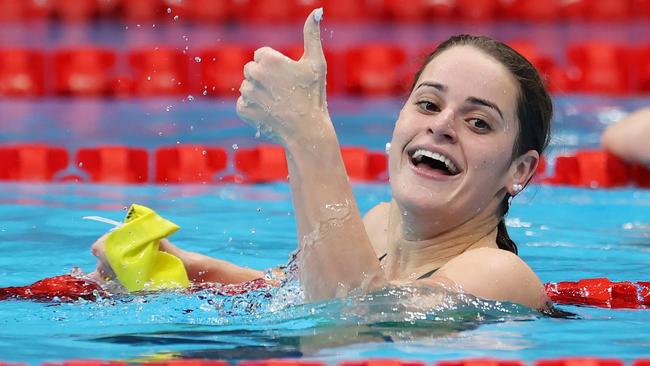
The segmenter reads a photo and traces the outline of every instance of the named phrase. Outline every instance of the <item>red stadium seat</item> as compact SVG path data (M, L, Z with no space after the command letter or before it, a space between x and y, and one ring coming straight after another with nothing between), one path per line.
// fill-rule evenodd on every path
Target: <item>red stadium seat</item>
M578 162L575 156L558 156L555 161L553 176L543 179L543 182L551 184L570 185L578 185L580 179Z
M455 0L456 4L456 11L460 19L472 21L489 21L497 19L500 12L499 2L492 0Z
M125 20L134 22L155 21L162 18L165 13L166 15L166 9L162 0L120 0L120 5L122 16Z
M11 21L12 22L44 18L49 15L50 9L50 2L37 0L0 0L0 21L3 22Z
M585 15L588 20L601 21L622 21L629 20L635 16L631 0L618 0L614 1L608 0L587 0L586 11Z
M568 20L574 20L583 19L586 17L587 9L587 0L574 0L570 1L561 1L560 4L560 10L559 8L561 18Z
M565 71L560 68L552 57L543 54L536 45L532 42L524 40L515 40L507 43L510 46L522 55L533 64L545 81L548 88L551 92L564 92L569 91L570 87L568 77Z
M56 93L64 95L80 95L89 96L104 95L108 93L111 88L111 73L116 61L116 55L110 50L91 48L85 49L75 49L58 51L55 55L55 89Z
M389 95L404 91L406 76L406 54L404 50L397 46L385 44L373 44L354 48L348 51L345 58L345 66L346 80L345 87L347 91L354 94L369 95Z
M365 23L369 21L375 21L379 19L382 12L382 7L375 4L377 3L370 0L348 0L344 1L336 0L322 0L322 5L325 10L324 16L327 21L338 22L346 22Z
M0 95L5 96L40 96L44 94L44 57L40 52L26 49L0 49Z
M623 94L631 91L631 83L629 78L631 57L629 50L623 46L614 43L593 41L575 45L569 47L567 51L568 59L573 66L568 70L570 79L571 88L576 91L595 93Z
M98 0L52 0L52 9L55 15L65 21L75 22L91 20L99 15L100 8Z
M502 10L507 16L507 18L515 20L523 20L533 22L545 22L557 20L560 16L561 0L532 1L528 0L514 0L508 3L502 2L503 7Z
M430 1L424 0L413 0L409 2L408 6L405 6L404 1L400 0L383 0L383 6L385 13L384 15L388 21L407 22L421 22L428 18L429 14L428 13Z
M132 52L129 56L129 63L134 72L133 91L135 95L147 96L154 95L177 95L186 93L190 90L189 81L189 68L187 56L181 51L169 48L157 47L153 49L141 50Z
M69 159L68 153L64 148L51 146L42 144L22 144L20 145L10 145L0 146L0 180L33 181L52 181L56 173L68 167Z
M581 186L595 188L607 188L623 186L627 185L629 181L629 174L627 165L621 159L610 153L605 151L589 150L585 150L576 152L576 158L578 162L579 172L580 178L578 184Z
M148 181L148 153L145 149L131 148L124 146L100 146L102 147L86 148L79 149L76 158L79 169L87 172L91 182L108 183L144 183Z
M202 22L223 22L231 20L233 17L233 7L231 1L227 0L186 0L182 3L186 6L185 12L190 19Z
M634 78L633 82L634 86L634 90L643 93L650 93L650 64L647 60L649 59L650 55L650 45L641 48L633 51L634 57L632 57L633 61L634 73L633 71Z
M206 95L233 96L239 95L239 88L244 78L243 73L243 68L246 63L253 60L253 50L242 46L234 45L220 45L219 47L201 52L200 73L200 92Z
M296 7L297 1L291 0L238 0L234 9L238 19L243 22L251 22L271 24L274 23L285 23L291 21L297 20Z
M221 148L196 145L182 145L170 147L160 148L156 151L156 170L155 181L158 183L207 183L216 181L213 177L217 172L224 170L227 166L227 154L225 150Z

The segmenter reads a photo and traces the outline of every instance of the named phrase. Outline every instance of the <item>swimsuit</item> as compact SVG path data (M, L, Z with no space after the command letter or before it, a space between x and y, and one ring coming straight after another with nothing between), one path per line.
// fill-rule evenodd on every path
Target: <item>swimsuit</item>
M418 280L430 277L433 274L439 269L437 268L427 272L416 279L417 280ZM381 261L386 257L388 253L386 253L384 254L377 259L380 261Z

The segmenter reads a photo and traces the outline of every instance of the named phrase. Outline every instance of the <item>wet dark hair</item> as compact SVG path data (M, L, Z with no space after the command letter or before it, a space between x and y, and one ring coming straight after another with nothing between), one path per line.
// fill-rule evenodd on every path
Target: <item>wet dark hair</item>
M517 117L519 124L518 133L513 147L512 160L530 150L535 150L541 155L548 144L550 136L550 125L553 109L551 98L540 75L533 65L524 57L506 44L488 37L462 34L453 36L440 44L434 51L427 56L422 66L415 75L411 88L412 92L423 71L428 64L444 51L456 46L470 46L482 51L503 65L514 77L518 83L519 91L517 101ZM501 219L498 225L496 242L499 248L518 254L517 247L508 234L505 222L505 216L508 212L511 196L507 193L499 208Z

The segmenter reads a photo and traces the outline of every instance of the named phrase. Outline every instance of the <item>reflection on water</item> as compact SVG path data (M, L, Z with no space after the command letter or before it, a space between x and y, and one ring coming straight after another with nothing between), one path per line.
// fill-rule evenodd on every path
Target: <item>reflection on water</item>
M529 321L540 317L540 313L515 304L482 300L469 295L449 292L442 288L393 288L369 294L317 303L301 304L302 295L295 282L271 291L258 291L243 295L229 296L216 295L206 291L187 296L172 294L163 294L146 297L126 296L80 307L83 311L114 316L121 314L138 314L130 322L162 320L170 314L175 314L168 324L170 328L161 330L128 332L86 337L86 341L143 347L164 346L165 352L155 352L146 357L153 359L170 358L252 359L309 356L317 355L322 350L358 344L424 341L455 335L462 331L474 329L483 324L510 321ZM286 302L283 307L278 308L278 301Z

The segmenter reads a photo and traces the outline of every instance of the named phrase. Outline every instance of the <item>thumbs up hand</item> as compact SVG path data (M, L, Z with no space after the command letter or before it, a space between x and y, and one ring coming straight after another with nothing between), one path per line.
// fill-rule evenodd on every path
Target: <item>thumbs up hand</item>
M307 143L314 142L325 133L334 133L327 109L326 100L326 63L323 53L320 37L320 21L322 17L322 9L315 9L307 18L304 27L304 53L300 61L295 61L275 50L268 47L263 47L255 51L254 60L244 66L244 80L240 87L241 95L237 101L237 112L240 117L266 137L287 147L293 143Z

